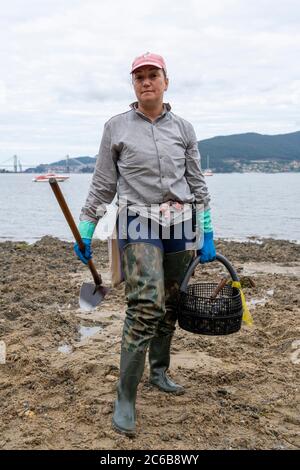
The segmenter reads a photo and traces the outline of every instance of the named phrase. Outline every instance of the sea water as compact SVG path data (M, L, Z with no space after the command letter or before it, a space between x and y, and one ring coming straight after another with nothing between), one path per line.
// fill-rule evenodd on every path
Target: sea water
M279 173L275 174L255 173L232 173L228 174L216 174L206 179L211 198L211 206L215 237L240 240L244 240L250 237L269 237L300 242L300 173ZM72 241L73 237L49 184L32 182L33 174L0 174L0 241L8 240L34 242L44 236L49 235ZM93 174L71 174L70 179L59 184L76 222L78 222L80 211L85 202L91 180Z

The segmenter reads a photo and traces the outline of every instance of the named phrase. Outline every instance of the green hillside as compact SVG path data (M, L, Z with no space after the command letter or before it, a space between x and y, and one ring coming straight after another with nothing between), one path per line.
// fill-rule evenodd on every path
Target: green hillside
M202 157L202 163L205 168L206 156L209 155L210 167L216 171L227 170L234 169L236 163L243 166L251 166L253 161L257 161L258 166L262 166L267 164L266 159L271 167L273 162L275 168L280 167L284 168L294 161L300 162L300 131L294 133L279 135L264 135L256 133L250 133L225 136L220 136L198 142L199 151ZM259 161L261 161L261 165L259 165Z

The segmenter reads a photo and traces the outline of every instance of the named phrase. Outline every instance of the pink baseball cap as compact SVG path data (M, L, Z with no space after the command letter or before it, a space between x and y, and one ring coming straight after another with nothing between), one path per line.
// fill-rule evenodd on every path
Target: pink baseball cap
M136 57L132 64L132 69L130 73L132 73L138 68L145 65L152 65L164 70L167 75L166 65L164 60L162 56L152 53L148 52L140 56Z

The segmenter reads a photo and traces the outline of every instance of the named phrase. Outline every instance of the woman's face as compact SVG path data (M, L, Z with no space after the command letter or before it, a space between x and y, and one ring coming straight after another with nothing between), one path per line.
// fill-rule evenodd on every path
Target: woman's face
M163 101L163 93L167 90L169 81L165 76L163 70L156 67L149 65L141 67L134 72L132 77L135 93L139 103L143 105L147 105L152 104L159 103Z

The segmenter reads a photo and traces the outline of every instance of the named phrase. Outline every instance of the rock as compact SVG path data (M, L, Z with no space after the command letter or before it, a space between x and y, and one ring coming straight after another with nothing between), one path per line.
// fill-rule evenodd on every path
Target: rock
M115 382L117 379L118 378L112 375L106 375L105 379L109 382Z
M4 314L7 319L12 321L17 319L20 315L20 313L16 310L9 310L5 312L4 313Z
M251 277L249 276L241 276L240 279L241 287L244 288L251 288L255 287L255 283Z
M162 432L161 434L160 432L160 437L163 442L167 442L170 441L170 438L168 434Z
M32 335L34 336L38 336L42 334L43 332L43 330L39 327L41 326L38 325L34 326L34 327L32 331Z
M103 415L107 415L112 413L113 405L114 404L110 403L103 407L101 411Z
M223 396L227 396L236 394L237 390L235 387L229 386L226 386L219 388L217 391L218 394Z
M24 416L28 418L34 418L36 416L34 412L31 410L27 410L24 412Z

